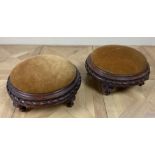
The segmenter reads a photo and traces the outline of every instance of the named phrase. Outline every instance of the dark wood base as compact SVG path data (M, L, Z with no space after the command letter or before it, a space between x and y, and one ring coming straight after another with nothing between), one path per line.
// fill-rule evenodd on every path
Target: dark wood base
M31 110L31 109L40 107L45 106L60 104L64 104L68 107L72 107L74 104L75 97L78 90L80 86L81 82L81 77L79 72L77 69L76 77L74 81L68 86L60 90L56 91L52 93L40 94L33 94L25 93L15 88L11 83L9 79L8 78L7 85L7 90L13 102L13 105L21 110L25 112Z
M98 81L100 85L102 93L106 95L109 95L114 89L121 88L126 88L130 86L137 85L141 86L144 85L144 81L149 79L150 70L149 63L146 69L141 73L137 75L131 76L120 76L111 74L103 71L96 67L92 62L90 57L89 55L85 63L86 71L87 69L88 74Z

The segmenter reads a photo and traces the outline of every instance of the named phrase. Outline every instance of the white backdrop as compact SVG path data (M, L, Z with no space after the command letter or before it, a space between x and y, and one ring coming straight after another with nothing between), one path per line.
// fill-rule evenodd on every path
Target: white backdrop
M48 45L96 45L113 44L117 44L134 45L155 45L155 37L0 37L0 43L1 45L6 44L32 44L37 45L41 44Z

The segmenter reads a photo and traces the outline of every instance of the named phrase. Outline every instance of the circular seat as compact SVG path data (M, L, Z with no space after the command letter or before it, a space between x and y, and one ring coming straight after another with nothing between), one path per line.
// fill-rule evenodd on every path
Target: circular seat
M149 74L150 72L149 65L144 55L135 49L126 46L114 45L106 45L108 46L103 46L96 49L89 55L86 61L86 68L88 72L91 75L101 82L102 88L103 93L108 94L114 89L112 88L123 87L127 87L131 85L135 85L137 84L142 85L146 79L148 79Z
M146 69L147 65L147 63L146 59L141 53L136 50L132 48L123 46L115 45L110 45L112 46L107 46L101 47L97 49L91 54L91 58L94 65L100 69L106 72L117 75L122 75L126 76L133 75L131 76L138 74L142 72Z
M24 92L31 93L50 93L63 88L67 86L75 79L76 73L76 67L66 60L65 59L58 56L52 55L43 55L41 56L37 56L24 61L16 66L13 70L10 75L10 80L13 86L20 90Z
M65 59L61 57L54 55L39 55L26 60L22 62L15 67L10 74L8 81L7 87L9 93L13 99L15 105L19 106L24 106L27 108L32 108L37 106L38 105L42 105L58 103L64 101L68 100L72 100L75 96L75 94L80 84L80 75L77 69L72 63ZM73 94L67 96L67 98L66 99L65 95L70 93L73 92ZM15 101L15 98L18 98L18 102ZM26 103L27 99L30 103ZM22 104L22 102L24 103L26 104Z

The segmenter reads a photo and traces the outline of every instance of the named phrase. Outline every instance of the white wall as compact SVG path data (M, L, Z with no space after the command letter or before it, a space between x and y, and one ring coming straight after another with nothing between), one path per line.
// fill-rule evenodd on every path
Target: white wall
M155 45L155 37L0 37L0 43L1 45L6 44L32 44L36 45L40 44L49 45L96 45L113 44L117 44L134 45Z

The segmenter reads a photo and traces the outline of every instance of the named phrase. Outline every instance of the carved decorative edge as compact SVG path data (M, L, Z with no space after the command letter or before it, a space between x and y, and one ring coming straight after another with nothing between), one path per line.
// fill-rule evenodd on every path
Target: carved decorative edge
M119 76L105 73L105 72L99 69L95 66L93 64L91 60L90 55L89 55L85 63L85 67L89 75L90 75L97 80L98 80L101 85L101 89L103 94L107 95L111 93L115 88L126 88L130 86L137 85L139 85L140 86L144 84L144 81L149 79L150 69L149 65L148 63L147 67L145 71L137 75L131 76Z
M72 107L74 103L73 103L75 99L75 96L81 84L81 77L79 72L77 69L76 74L76 76L74 81L68 86L63 89L57 91L52 93L40 94L33 94L25 93L15 88L11 83L9 79L8 78L7 85L7 89L8 93L12 100L15 107L19 108L22 111L27 111L31 109L40 107L45 106L60 104L64 104L64 102L67 106L68 107Z

